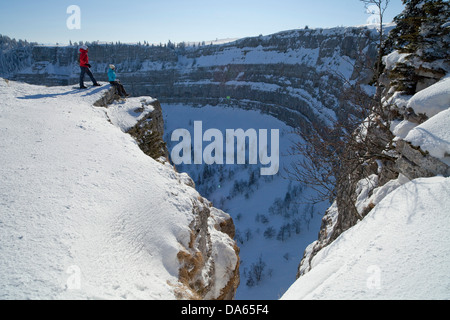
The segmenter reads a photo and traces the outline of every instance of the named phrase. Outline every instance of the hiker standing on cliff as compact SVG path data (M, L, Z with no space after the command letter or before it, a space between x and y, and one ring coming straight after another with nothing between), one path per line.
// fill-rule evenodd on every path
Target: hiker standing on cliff
M85 46L81 46L79 51L80 53L79 59L81 72L80 77L80 89L84 89L88 88L84 85L84 77L86 73L90 78L93 84L93 86L101 86L95 79L92 73L89 68L92 66L89 64L88 51L88 47L84 45Z

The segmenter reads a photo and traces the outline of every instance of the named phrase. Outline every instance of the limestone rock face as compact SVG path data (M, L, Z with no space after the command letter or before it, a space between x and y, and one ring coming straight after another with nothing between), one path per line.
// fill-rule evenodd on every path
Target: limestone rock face
M168 161L169 154L163 138L164 132L164 124L162 110L161 106L158 100L156 100L150 103L154 108L154 110L146 115L132 128L127 132L137 140L140 147L144 153L156 160L162 157Z
M191 230L191 238L188 246L178 253L178 258L182 266L179 272L180 282L184 284L190 290L178 290L179 298L181 299L232 300L240 283L239 270L239 249L233 240L234 234L234 223L228 215L213 207L206 199L200 197L193 200L193 209L195 217L190 226ZM227 235L226 242L213 234L219 231Z
M397 149L399 156L396 162L397 170L411 180L422 177L432 177L437 175L441 175L446 177L450 176L450 167L441 161L433 157L419 148L411 145L410 143L400 139L397 143Z

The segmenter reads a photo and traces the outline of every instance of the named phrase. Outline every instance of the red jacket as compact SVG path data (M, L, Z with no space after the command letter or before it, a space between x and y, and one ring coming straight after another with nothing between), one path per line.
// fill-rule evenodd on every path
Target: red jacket
M80 67L88 67L89 61L88 55L88 51L83 49L80 49Z

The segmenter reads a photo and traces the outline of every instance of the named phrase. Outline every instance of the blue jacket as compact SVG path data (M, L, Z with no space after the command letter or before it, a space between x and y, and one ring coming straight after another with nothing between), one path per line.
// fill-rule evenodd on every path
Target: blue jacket
M116 74L114 70L113 69L109 69L108 72L108 77L110 82L115 81L116 81Z

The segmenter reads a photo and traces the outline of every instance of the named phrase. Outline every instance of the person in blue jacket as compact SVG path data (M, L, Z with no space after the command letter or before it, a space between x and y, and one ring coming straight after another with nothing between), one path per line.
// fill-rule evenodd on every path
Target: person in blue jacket
M115 66L111 64L109 67L108 74L108 78L111 85L115 87L118 94L122 97L128 97L129 95L125 90L122 84L118 81L116 77Z

